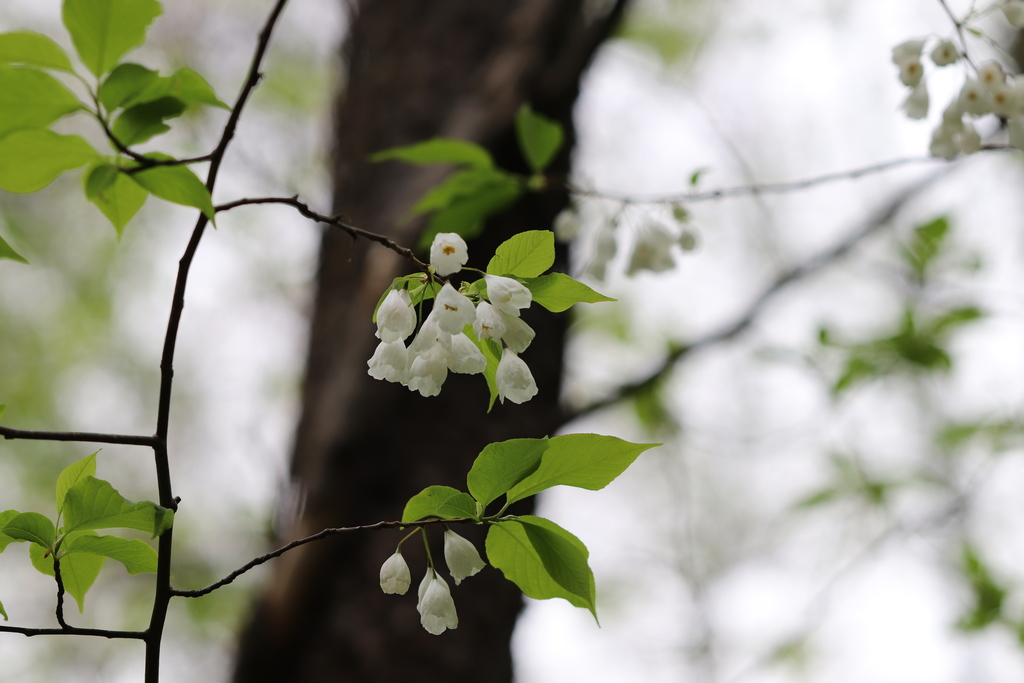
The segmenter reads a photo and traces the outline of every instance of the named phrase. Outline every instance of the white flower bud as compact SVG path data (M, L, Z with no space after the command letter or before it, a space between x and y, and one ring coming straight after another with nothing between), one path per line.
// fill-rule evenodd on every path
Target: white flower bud
M943 40L933 49L930 55L933 62L940 67L948 65L957 61L960 55L957 46L951 40Z
M538 393L538 387L526 363L508 348L504 348L498 367L495 380L499 397L502 402L507 398L514 403L521 404L529 400Z
M473 544L449 529L444 532L444 555L446 563L456 585L460 584L462 580L479 572L486 564Z
M922 119L926 117L929 109L929 95L925 83L921 82L911 90L901 107L909 118L914 119Z
M458 619L454 602L451 596L447 583L436 574L433 569L428 569L426 574L418 589L418 599L417 609L420 615L423 628L433 635L440 635L447 629L455 629L458 625Z
M468 260L468 251L467 244L461 236L455 233L440 233L435 236L430 249L430 264L434 266L436 273L442 276L446 276L460 271L462 267Z
M528 288L512 278L490 275L484 275L487 289L487 298L494 307L504 313L515 316L520 316L519 310L529 307L532 301L532 294Z
M380 342L368 363L368 374L378 380L382 379L392 382L404 382L408 373L409 354L402 340L391 342Z
M451 371L462 374L477 374L482 372L486 369L487 361L480 349L462 332L451 337L451 350L447 360L448 366Z
M450 283L446 283L437 295L430 315L436 322L440 329L451 334L457 334L463 331L465 325L472 324L476 316L476 312L471 300L454 289Z
M922 52L925 41L922 39L907 40L893 48L892 53L892 62L898 66L902 66L905 62L919 60Z
M392 290L387 295L377 311L376 319L378 328L376 336L384 342L392 342L405 339L415 330L417 318L415 309L411 307L411 300L407 290Z
M1018 27L1024 27L1024 0L1010 0L1003 4L1001 8L1008 22L1012 25Z
M976 79L967 79L959 95L958 101L963 112L977 116L983 115L992 111L992 100L991 95L985 87Z
M899 76L901 82L908 87L913 87L920 83L924 74L924 69L922 64L919 60L915 59L906 61L900 65Z
M1005 83L1006 75L1001 65L996 60L989 60L980 66L978 72L978 80L986 89L990 90Z
M388 558L380 569L380 586L385 594L405 594L411 584L410 568L399 550Z

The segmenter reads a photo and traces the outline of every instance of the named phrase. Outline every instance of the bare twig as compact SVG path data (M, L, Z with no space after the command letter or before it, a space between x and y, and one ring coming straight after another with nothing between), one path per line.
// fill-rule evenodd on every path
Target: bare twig
M111 639L128 639L145 640L147 636L146 631L125 631L81 628L69 626L65 628L35 628L0 625L0 633L16 633L30 637L44 635L60 635L101 637Z
M35 440L99 443L153 447L157 441L155 436L149 436L76 432L57 432L24 430L0 427L0 436L8 440Z

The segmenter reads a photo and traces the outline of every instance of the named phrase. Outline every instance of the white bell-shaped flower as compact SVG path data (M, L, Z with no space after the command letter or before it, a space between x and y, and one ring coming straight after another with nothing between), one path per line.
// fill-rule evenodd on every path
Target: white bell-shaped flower
M447 528L444 535L444 555L446 563L456 585L460 584L463 579L476 574L486 565L473 543Z
M1024 27L1024 0L1010 0L1003 3L1001 8L1008 22L1012 25L1018 27Z
M1006 73L1000 64L994 60L988 60L979 67L977 79L985 88L990 90L1005 83L1006 77Z
M1017 86L1016 81L1012 82L999 84L990 89L992 101L992 111L998 116L1004 118L1009 118L1021 112L1022 105L1021 91Z
M505 331L501 334L501 339L507 347L517 354L526 350L536 335L536 332L525 322L521 318L499 314L505 316Z
M385 594L405 594L411 584L410 568L399 550L385 561L380 570L380 586Z
M650 223L638 231L637 238L627 271L628 275L633 275L642 270L647 270L653 272L662 272L672 269L675 265L672 255L671 248L676 238L666 227L659 223Z
M387 295L377 311L376 319L378 328L376 336L384 342L393 342L399 340L404 340L415 330L417 319L415 310L411 305L411 300L407 290L396 290L392 289Z
M559 213L555 218L553 222L553 230L556 240L563 243L571 241L578 234L580 227L580 221L579 216L576 211L570 208L566 208Z
M958 142L960 151L965 154L970 154L979 151L982 145L982 141L980 135L972 123L965 123L961 131L958 136Z
M458 292L450 283L446 283L435 297L434 305L429 317L434 319L440 329L450 334L456 334L461 333L466 325L473 323L476 317L476 311L472 302L469 298Z
M485 275L485 281L487 289L487 298L494 307L500 311L509 315L520 316L519 310L529 307L532 301L532 294L528 288L512 278L492 275Z
M418 334L409 347L410 358L408 375L403 383L414 391L418 391L425 397L438 395L441 387L447 376L449 355L451 351L451 335L439 328L432 312L423 323Z
M390 382L404 382L408 375L409 354L402 340L390 342L383 341L379 344L368 362L368 374L378 380L383 379Z
M521 404L529 400L538 393L538 387L526 363L508 348L504 348L498 367L495 380L499 397L502 402L507 398L514 403Z
M967 79L959 94L958 101L963 112L977 116L983 115L992 111L992 100L991 95L985 87L976 79Z
M447 583L430 567L419 587L417 609L421 617L421 623L424 629L434 635L440 635L447 629L455 629L458 625L458 619L454 601L451 596Z
M460 271L462 267L468 260L468 249L465 240L459 235L455 233L440 233L435 236L430 249L430 264L434 266L436 274L446 276Z
M506 327L506 317L488 302L484 301L478 304L476 308L476 316L473 325L474 332L479 339L498 339L505 333Z
M960 54L956 44L949 40L943 40L934 48L930 54L933 63L940 67L955 63L959 58Z
M926 117L929 109L929 95L926 85L923 81L912 89L902 104L901 107L909 118L914 119L922 119Z
M462 374L477 374L482 372L486 369L487 361L480 349L462 332L451 337L451 347L447 362L451 371Z
M913 87L920 83L924 73L923 64L917 59L909 60L900 65L899 74L900 81L905 85L909 87Z
M925 39L914 39L905 41L892 49L892 60L895 65L900 66L909 61L919 60L925 43Z

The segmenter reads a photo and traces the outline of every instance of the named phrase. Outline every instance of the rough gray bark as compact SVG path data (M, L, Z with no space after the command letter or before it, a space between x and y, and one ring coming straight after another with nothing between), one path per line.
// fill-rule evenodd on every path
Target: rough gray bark
M568 144L552 172L565 174L572 140L571 111L583 70L626 3L620 0L610 11L588 19L581 0L367 0L355 4L345 55L346 77L336 108L335 209L354 224L414 245L421 223L402 224L407 208L444 173L396 163L370 164L365 159L374 151L442 135L471 140L487 146L502 167L525 170L516 150L512 121L524 101L566 125ZM376 343L370 314L389 281L411 268L390 251L328 231L323 238L301 416L293 456L293 477L305 505L282 542L330 527L399 518L405 500L429 484L463 487L470 462L486 443L516 437L534 437L552 433L563 420L558 401L566 317L528 311L524 317L537 331L536 341L523 356L537 379L540 395L524 405L498 405L486 416L487 390L480 376L450 375L439 398L424 399L400 386L370 379L365 365ZM509 640L522 602L518 590L491 567L453 590L461 627L436 638L418 624L414 595L384 596L377 587L377 572L401 536L398 531L350 535L304 546L276 561L274 573L240 642L235 681L389 681L502 682L512 680ZM482 238L470 244L470 263L482 267L495 246L514 232L548 227L566 199L554 193L529 197L489 223ZM416 586L426 566L421 543L405 544ZM464 528L464 535L482 542L478 529Z

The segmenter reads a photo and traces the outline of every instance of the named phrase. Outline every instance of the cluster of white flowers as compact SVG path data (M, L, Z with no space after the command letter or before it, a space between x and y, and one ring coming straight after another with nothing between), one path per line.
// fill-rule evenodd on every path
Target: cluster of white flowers
M417 610L420 615L422 625L430 634L439 635L447 629L455 629L458 625L457 611L448 584L437 575L433 567L429 567L419 587ZM471 542L446 528L444 535L444 554L446 563L457 586L466 578L476 574L486 565ZM380 568L380 586L385 594L406 594L411 584L411 572L399 548Z
M501 276L484 275L485 289L482 294L473 294L476 301L446 282L437 294L432 308L408 348L404 342L416 330L417 316L407 289L392 289L377 310L377 336L381 341L368 362L368 372L372 377L402 384L426 397L438 395L449 371L464 374L483 373L488 362L480 349L463 331L470 325L479 340L491 339L503 349L497 369L496 382L499 399L520 404L531 399L538 391L534 378L525 362L517 356L532 343L535 333L520 317L520 311L530 306L532 299L531 291L515 279ZM459 272L468 260L467 245L458 234L443 233L436 236L430 249L430 262L437 274L445 276Z
M976 72L974 76L968 76L958 94L943 111L941 123L931 134L930 153L934 156L949 159L961 154L969 154L979 150L983 142L972 120L993 113L1007 122L1011 146L1024 150L1024 79L1008 75L996 60L987 61L974 69L955 43L943 38L929 51L929 59L938 68L961 62ZM901 107L910 119L924 119L928 114L930 103L925 77L924 57L926 39L912 39L897 45L892 52L892 61L898 67L900 81L910 89ZM1009 23L1019 27L1024 26L1024 0L1013 0L1000 6Z

